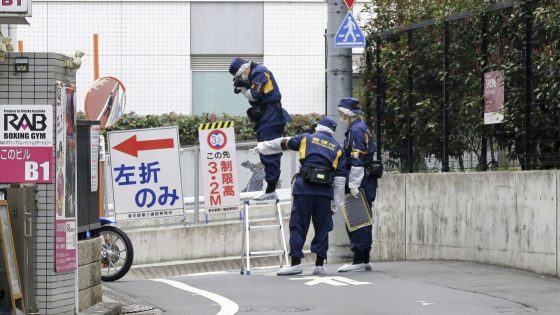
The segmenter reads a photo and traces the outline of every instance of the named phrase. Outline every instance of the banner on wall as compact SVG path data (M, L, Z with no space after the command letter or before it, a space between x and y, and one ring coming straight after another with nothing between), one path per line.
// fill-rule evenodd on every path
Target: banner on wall
M54 144L53 133L54 122L52 105L0 105L0 170L0 183L53 183L52 172L53 148Z
M504 118L504 71L493 71L491 72L484 73L484 124L494 124L501 123Z
M56 138L55 181L55 272L67 272L77 270L77 239L76 235L77 231L76 212L77 207L76 190L76 153L77 143L75 109L75 88L58 81L55 85Z

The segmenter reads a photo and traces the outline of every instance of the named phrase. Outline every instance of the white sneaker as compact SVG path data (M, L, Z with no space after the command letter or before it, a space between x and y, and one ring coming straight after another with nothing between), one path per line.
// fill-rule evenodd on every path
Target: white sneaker
M312 274L315 275L325 275L327 270L326 269L324 266L314 266L312 270Z
M295 266L285 267L284 267L278 270L277 272L277 276L295 275L303 273L303 269L302 269L301 265L293 265Z
M365 272L368 268L365 263L361 263L359 264L346 264L337 269L338 272ZM371 266L372 265L366 264L369 265L369 270L371 270Z
M372 271L372 267L371 263L367 263L366 265L365 263L365 271Z
M269 193L265 193L259 196L253 198L253 200L259 201L268 200L273 200L278 199L278 195L277 195L276 191Z

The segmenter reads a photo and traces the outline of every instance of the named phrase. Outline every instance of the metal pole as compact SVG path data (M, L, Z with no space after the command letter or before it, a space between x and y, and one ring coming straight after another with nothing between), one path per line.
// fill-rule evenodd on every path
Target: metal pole
M442 164L442 172L449 172L449 154L448 150L449 140L449 124L448 120L449 112L449 94L448 90L449 68L449 23L447 20L444 24L444 72L443 93L444 97L443 110L443 141Z
M482 60L484 64L481 68L481 95L484 95L484 88L485 84L484 79L484 72L487 65L488 55L487 29L487 18L486 14L482 14L481 45L481 54ZM482 132L480 161L479 162L481 172L487 170L487 139L484 133L485 128L483 124ZM482 120L484 121L484 98L482 98L481 103L482 108L481 113Z
M381 73L380 61L381 55L381 37L377 37L376 40L376 84L377 88L376 95L376 125L377 155L377 160L381 161L381 153L382 141L381 136L382 128L381 130L382 100L382 94L384 91Z
M327 114L338 121L338 126L335 137L339 141L343 140L346 129L341 122L337 109L340 98L348 96L352 96L352 67L351 48L339 48L335 47L335 35L345 16L348 11L343 1L339 0L327 0L327 6L328 14L326 39L327 63L326 71L327 87L325 92L327 97ZM335 263L345 261L352 258L352 253L350 248L343 215L338 211L333 217L333 223L335 227L329 236L329 262Z
M413 87L414 89L413 80L413 62L411 56L411 63L408 70L408 100L407 123L407 168L409 173L414 173L413 152L412 126L412 120L411 115L414 107L413 100ZM409 52L412 56L412 49L413 31L408 29L407 34L407 41Z
M525 165L524 170L532 169L534 165L533 162L533 148L530 143L532 138L531 131L532 90L532 33L533 29L532 20L532 8L531 4L526 4L525 25L526 29L525 40L525 80L525 136L524 153L525 157L524 162Z
M199 202L199 171L200 163L199 152L199 148L198 146L194 146L194 166L195 164L194 171L194 214L193 223L198 225L199 221L199 211L200 207Z
M326 91L327 97L327 114L332 117L337 119L340 127L341 126L337 108L339 102L342 97L352 96L352 52L351 48L337 48L335 45L335 35L345 16L348 11L343 1L337 0L327 0L328 10L327 33L327 66L326 70L327 82L327 87ZM336 136L337 140L342 141L345 130L342 128L337 128Z

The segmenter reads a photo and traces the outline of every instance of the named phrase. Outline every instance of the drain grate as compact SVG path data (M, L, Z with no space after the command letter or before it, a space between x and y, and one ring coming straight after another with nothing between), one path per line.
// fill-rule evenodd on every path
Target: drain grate
M122 313L127 314L142 313L142 315L152 315L161 314L161 311L154 306L146 305L134 298L114 290L108 289L104 287L102 292L104 297L115 301L122 304Z

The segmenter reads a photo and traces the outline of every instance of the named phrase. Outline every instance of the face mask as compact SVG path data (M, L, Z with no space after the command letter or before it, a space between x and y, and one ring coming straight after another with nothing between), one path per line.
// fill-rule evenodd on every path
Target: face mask
M241 66L236 74L236 77L246 80L247 80L249 75L250 69L250 63L246 63L242 65Z

